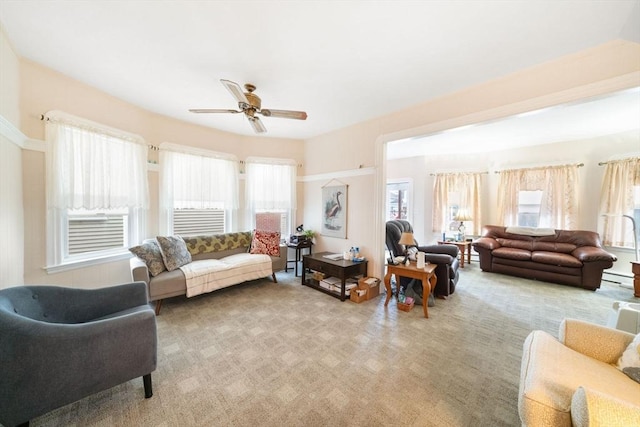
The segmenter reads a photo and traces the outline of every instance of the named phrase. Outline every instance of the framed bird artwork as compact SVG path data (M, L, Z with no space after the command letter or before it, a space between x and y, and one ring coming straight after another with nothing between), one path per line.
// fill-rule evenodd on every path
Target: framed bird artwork
M342 185L324 186L322 189L322 223L321 234L325 236L347 239L347 193L348 185Z

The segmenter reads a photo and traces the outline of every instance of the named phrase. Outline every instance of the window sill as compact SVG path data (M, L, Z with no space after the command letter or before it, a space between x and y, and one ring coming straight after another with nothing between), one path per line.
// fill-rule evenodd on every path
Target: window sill
M128 259L132 257L132 254L128 251L123 251L119 253L98 257L71 261L55 265L43 267L47 274L52 274L98 265L123 260Z

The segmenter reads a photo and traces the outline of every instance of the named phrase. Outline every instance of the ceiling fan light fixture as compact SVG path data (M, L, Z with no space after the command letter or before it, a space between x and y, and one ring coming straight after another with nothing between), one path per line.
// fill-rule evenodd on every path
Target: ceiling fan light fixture
M244 85L246 92L236 83L222 78L221 82L233 96L238 103L239 111L226 109L190 109L189 111L195 113L238 113L243 112L249 120L250 123L256 133L265 133L266 129L255 113L268 117L276 117L301 120L306 120L308 114L303 111L277 110L261 109L261 98L253 93L257 89L255 85L248 83Z

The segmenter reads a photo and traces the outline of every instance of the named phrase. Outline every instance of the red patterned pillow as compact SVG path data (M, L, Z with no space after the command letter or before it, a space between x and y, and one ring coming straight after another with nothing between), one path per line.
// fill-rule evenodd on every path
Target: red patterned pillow
M266 254L272 256L280 256L280 232L271 232L255 230L251 246L250 253L255 254Z

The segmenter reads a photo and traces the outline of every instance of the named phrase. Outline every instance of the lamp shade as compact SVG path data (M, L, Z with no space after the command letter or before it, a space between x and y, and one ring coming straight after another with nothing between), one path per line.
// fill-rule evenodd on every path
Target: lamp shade
M415 243L413 235L411 232L403 232L398 243L405 246L410 245L414 245Z
M455 221L469 221L473 220L472 216L470 214L467 209L459 209L454 218Z

